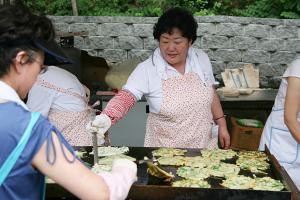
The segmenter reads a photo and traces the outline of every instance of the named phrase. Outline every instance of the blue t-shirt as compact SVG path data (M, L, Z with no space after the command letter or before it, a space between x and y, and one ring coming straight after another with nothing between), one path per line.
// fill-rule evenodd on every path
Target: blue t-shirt
M52 136L51 132L54 131L60 140L61 144L65 146L73 153L74 153L73 149L66 141L58 130L44 117L40 116L33 129L29 140L22 153L9 174L4 181L0 188L0 199L12 199L16 200L20 199L24 200L25 199L32 200L41 199L44 175L40 172L32 167L32 160L35 155L40 149L43 143L47 140L47 145L50 145L49 151L47 151L47 159L49 163L55 162L54 157L49 157L50 152L49 152L52 147ZM23 134L31 118L31 112L26 110L22 107L14 102L0 103L0 166L2 166L8 156L17 145ZM57 151L62 149L56 149Z

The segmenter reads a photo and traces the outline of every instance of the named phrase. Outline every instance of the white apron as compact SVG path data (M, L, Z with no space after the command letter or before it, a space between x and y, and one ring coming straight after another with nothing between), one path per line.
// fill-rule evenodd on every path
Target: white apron
M213 118L211 109L213 97L213 90L212 86L207 86L202 81L197 74L192 71L181 76L167 79L168 80L163 80L163 99L160 112L157 114L153 113L149 113L146 130L144 146L149 147L165 147L188 148L217 148L217 137L212 137L211 128L212 130L212 118Z
M63 111L51 108L48 115L48 119L61 131L63 135L69 143L73 146L92 146L92 138L91 134L87 133L86 129L86 125L90 120L95 111L89 106L87 106L82 112L70 111ZM39 79L38 84L50 89L52 89L70 96L81 99L88 105L88 98L79 94L72 92L62 88L60 88L47 82L43 80Z
M293 181L300 190L300 146L293 137L286 126L284 122L284 108L276 109L273 107L272 111L266 123L260 143L259 149L264 151L264 145L266 144L271 152L276 158L279 162L286 170ZM300 116L298 113L298 120L300 120Z

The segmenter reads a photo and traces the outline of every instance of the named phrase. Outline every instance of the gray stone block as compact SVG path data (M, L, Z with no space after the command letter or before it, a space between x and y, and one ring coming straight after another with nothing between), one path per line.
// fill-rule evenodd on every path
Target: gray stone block
M211 64L212 62L213 73L216 74L221 74L222 71L223 73L224 69L225 71L226 65L224 62L220 61L212 61Z
M148 37L143 39L144 43L144 49L152 50L156 49L159 45L158 41L156 40L152 37Z
M286 66L278 63L277 64L275 63L265 63L261 64L258 64L257 67L259 68L260 72L260 76L282 76L282 75L284 72L286 68Z
M271 31L271 37L276 38L297 38L298 36L298 27L290 26L276 26L278 27L274 27Z
M244 35L244 26L240 25L241 24L227 23L223 23L221 24L217 24L216 27L216 33L217 35L234 36L240 36Z
M258 38L262 38L269 37L271 28L271 26L266 25L250 24L245 26L245 36L255 37Z
M259 82L260 88L271 88L269 84L269 82L270 82L268 77L262 76L259 77Z
M67 24L73 23L77 20L75 19L71 16L46 16L50 18L53 23L69 23Z
M272 26L276 26L283 25L284 23L284 21L280 19L268 18L253 18L253 19L252 23L257 24L268 25Z
M146 50L137 50L133 49L133 50L128 51L128 58L137 58L142 61L142 60L146 60L153 52L154 51Z
M98 26L98 34L101 36L110 36L114 37L121 36L129 36L133 34L132 28L133 29L132 25L128 25L123 23L104 23Z
M215 34L216 32L216 25L212 23L198 23L197 34L197 36L210 35Z
M236 49L244 50L249 49L255 49L258 40L256 38L252 37L245 37L235 36L237 37L233 37L229 40L231 40L231 44L230 47Z
M54 26L56 33L61 33L59 32L63 33L67 33L70 32L69 28L69 24L67 23L55 23Z
M280 85L282 78L281 80L281 76L261 76L260 79L260 87L263 88L271 88L278 89Z
M259 50L272 51L285 50L285 41L281 39L273 38L262 38L264 39L260 39L257 43L257 45L255 49Z
M241 53L239 50L233 49L217 49L217 50L213 52L213 55L211 59L216 61L229 62L240 62L242 60Z
M80 49L85 46L85 38L78 36L74 36L74 47L76 47Z
M88 33L91 36L97 35L98 31L98 25L95 23L73 23L75 24L70 24L69 29L70 32L80 32L84 31Z
M229 16L228 19L228 23L234 23L242 25L250 24L253 23L253 18L249 17L237 17Z
M242 53L242 62L246 62L255 64L256 63L268 63L270 60L270 53L266 51L254 50L247 50L243 52Z
M300 27L300 20L298 19L285 19L281 20L284 22L284 25L289 26L295 26Z
M130 25L135 24L153 24L157 22L158 17L138 17L122 16L115 16L114 18L113 16L110 22L113 23L119 23L132 24Z
M92 37L86 38L86 40L84 48L93 49L106 49L113 48L113 38L109 37L98 36L94 36Z
M134 24L133 27L133 36L142 37L152 37L153 35L153 26L155 25L151 24Z
M213 35L215 36L203 36L202 39L201 43L201 47L206 49L209 48L228 48L228 47L230 44L230 40L225 36L219 36Z
M229 16L195 16L196 21L199 23L224 23L229 22Z
M115 44L114 48L121 49L129 50L134 49L143 49L143 41L140 37L126 36L120 36L115 39Z
M272 53L270 58L270 62L275 63L285 64L289 63L295 59L297 55L296 53L293 53L285 51L279 51Z
M300 39L288 39L290 40L286 40L286 42L285 49L283 50L294 52L300 52Z
M194 41L193 45L195 48L199 48L202 49L202 44L201 40L202 42L202 37L196 37L198 38Z
M230 69L235 68L239 68L244 66L248 64L252 64L252 63L238 62L228 62L226 66L226 68Z

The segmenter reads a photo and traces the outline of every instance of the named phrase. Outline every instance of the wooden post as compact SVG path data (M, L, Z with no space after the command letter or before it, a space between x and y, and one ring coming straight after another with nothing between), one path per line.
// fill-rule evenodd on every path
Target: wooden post
M14 4L15 2L15 0L0 0L0 5L5 5Z
M77 4L76 0L71 0L72 6L73 15L76 16L78 16Z

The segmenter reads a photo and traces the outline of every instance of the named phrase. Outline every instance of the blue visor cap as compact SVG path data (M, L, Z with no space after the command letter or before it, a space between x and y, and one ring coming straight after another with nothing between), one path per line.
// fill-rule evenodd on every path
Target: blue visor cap
M71 64L75 63L70 59L69 59L62 49L54 40L51 41L35 40L33 41L36 46L37 47L43 51L44 51L45 57L44 61L44 65L56 65Z

